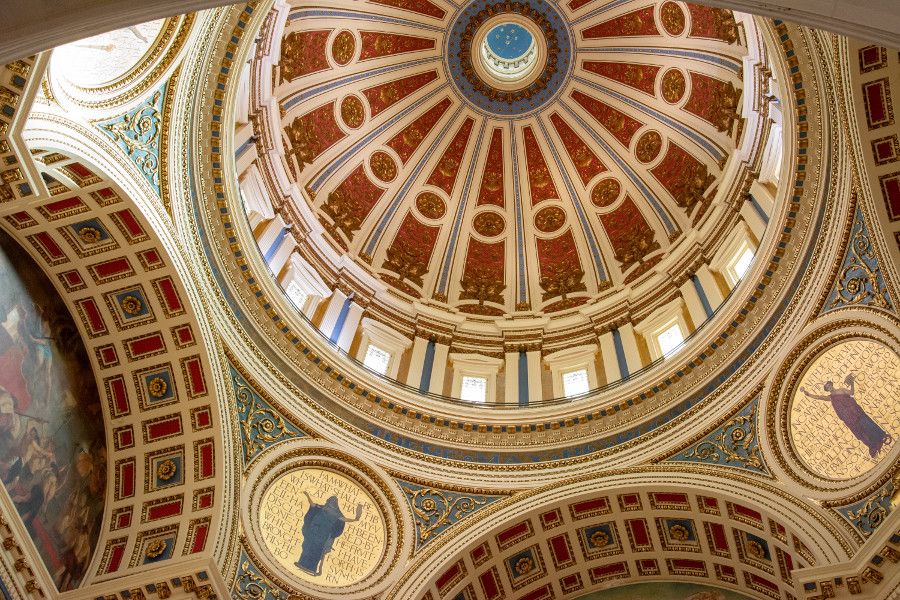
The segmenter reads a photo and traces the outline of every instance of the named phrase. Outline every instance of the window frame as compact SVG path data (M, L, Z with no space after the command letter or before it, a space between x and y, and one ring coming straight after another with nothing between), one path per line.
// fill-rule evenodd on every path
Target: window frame
M586 394L591 391L590 378L587 367L585 366L578 368L565 370L561 372L561 377L563 392L563 397L570 398L578 397ZM584 373L584 378L585 390L570 394L566 388L566 380L568 375L576 374L577 373Z
M710 268L719 273L731 290L744 278L737 276L734 266L742 255L745 249L749 249L754 255L755 259L758 248L747 224L742 219L734 228L710 262ZM751 272L754 263L752 263L744 277Z
M563 380L564 374L580 370L587 370L588 392L599 387L596 365L596 360L599 350L598 345L592 344L561 350L544 356L544 363L551 371L553 398L566 398Z
M474 377L486 379L486 391L484 403L497 403L497 381L500 370L504 365L504 360L475 354L454 353L449 355L453 371L451 394L453 398L460 399L463 377Z
M644 339L651 361L671 356L672 352L664 354L658 337L673 327L673 325L677 325L682 335L682 342L687 339L691 332L685 317L686 306L683 298L679 297L664 306L660 307L645 319L635 326L635 331Z
M386 325L365 316L360 322L359 328L360 332L360 342L356 354L356 359L363 365L369 345L373 345L390 355L388 366L383 376L393 379L397 379L400 365L403 355L412 344L411 340Z
M289 259L287 268L279 283L287 298L300 312L308 316L312 314L323 298L329 296L331 292L317 272L295 251ZM306 294L306 298L302 305L298 306L288 293L288 287L293 283Z
M674 318L669 321L657 329L653 336L659 352L660 356L665 357L667 356L677 349L683 343L686 338L684 330L678 318ZM671 349L667 351L663 349L662 341L661 338L666 334L673 329L677 329L681 337L678 343L674 345Z
M367 368L381 375L386 375L391 363L393 357L391 352L379 346L371 341L370 340L363 355L363 365ZM384 369L380 371L372 365L368 364L370 353L374 348L376 354L382 354L387 358L384 362Z
M480 403L482 404L487 402L488 392L488 378L480 375L468 375L464 374L461 377L459 398L464 401L475 403ZM478 400L474 399L468 399L463 397L463 391L465 390L467 381L479 381L483 382L483 390L484 394L482 398Z

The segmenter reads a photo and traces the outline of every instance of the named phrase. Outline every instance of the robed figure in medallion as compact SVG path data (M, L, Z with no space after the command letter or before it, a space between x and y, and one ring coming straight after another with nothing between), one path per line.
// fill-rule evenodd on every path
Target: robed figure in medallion
M855 379L852 373L846 376L844 382L849 389L836 387L832 381L825 382L823 388L828 395L812 394L801 386L800 391L810 398L818 400L830 402L835 412L857 439L868 448L870 456L874 459L885 444L893 443L893 437L878 425L865 411L858 403L855 397Z
M351 518L345 516L340 509L337 496L332 495L322 504L316 504L304 489L303 493L309 503L309 508L305 515L301 532L303 536L301 555L295 564L301 570L316 576L321 575L323 562L326 556L332 549L335 541L342 535L346 524L360 520L365 506L361 503L357 505L355 516Z

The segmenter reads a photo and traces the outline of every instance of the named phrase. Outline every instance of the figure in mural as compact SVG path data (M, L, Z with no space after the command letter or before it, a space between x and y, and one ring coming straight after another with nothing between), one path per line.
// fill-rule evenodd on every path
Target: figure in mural
M309 506L305 516L302 528L303 539L301 555L295 564L299 569L316 576L320 575L322 571L322 565L327 554L331 551L335 541L344 532L345 524L360 520L364 508L363 504L358 504L354 518L347 518L342 512L339 506L337 497L332 495L322 504L316 504L304 489Z
M90 561L92 549L99 533L105 496L106 460L102 414L92 372L84 366L90 364L73 320L50 283L26 253L4 234L0 233L0 318L0 478L59 590L65 591L78 586Z
M801 386L800 391L808 397L813 399L830 402L835 412L857 439L869 449L870 456L874 459L885 444L893 443L893 437L882 429L865 411L857 402L855 398L855 378L852 373L846 376L844 382L849 388L836 388L832 381L825 382L823 387L827 395L812 394Z

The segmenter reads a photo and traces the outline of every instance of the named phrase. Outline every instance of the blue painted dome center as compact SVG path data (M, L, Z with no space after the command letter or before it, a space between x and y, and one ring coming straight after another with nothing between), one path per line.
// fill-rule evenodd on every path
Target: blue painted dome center
M488 46L493 53L499 57L508 60L514 60L524 55L530 48L533 42L532 34L526 28L514 23L500 23L492 28L488 33L486 40Z

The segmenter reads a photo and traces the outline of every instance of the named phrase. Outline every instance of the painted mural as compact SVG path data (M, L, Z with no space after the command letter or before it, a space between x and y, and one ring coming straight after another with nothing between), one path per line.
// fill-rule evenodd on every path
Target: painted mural
M280 564L292 574L306 581L326 587L338 587L352 585L367 577L379 564L385 549L385 523L380 510L369 494L354 481L334 471L315 468L302 468L285 474L276 479L264 493L259 512L259 525L266 546Z
M51 285L30 257L4 233L0 232L0 364L0 477L49 572L61 592L76 587L84 575L99 533L105 496L106 456L103 418L89 361L73 320Z
M830 479L848 479L867 473L889 453L900 433L900 404L897 399L900 388L900 357L888 347L875 341L859 339L843 342L831 347L813 360L799 384L790 409L790 429L793 443L802 461L817 474Z
M733 591L704 585L676 582L658 582L656 583L643 583L618 587L594 592L576 599L578 600L748 600L748 597Z

